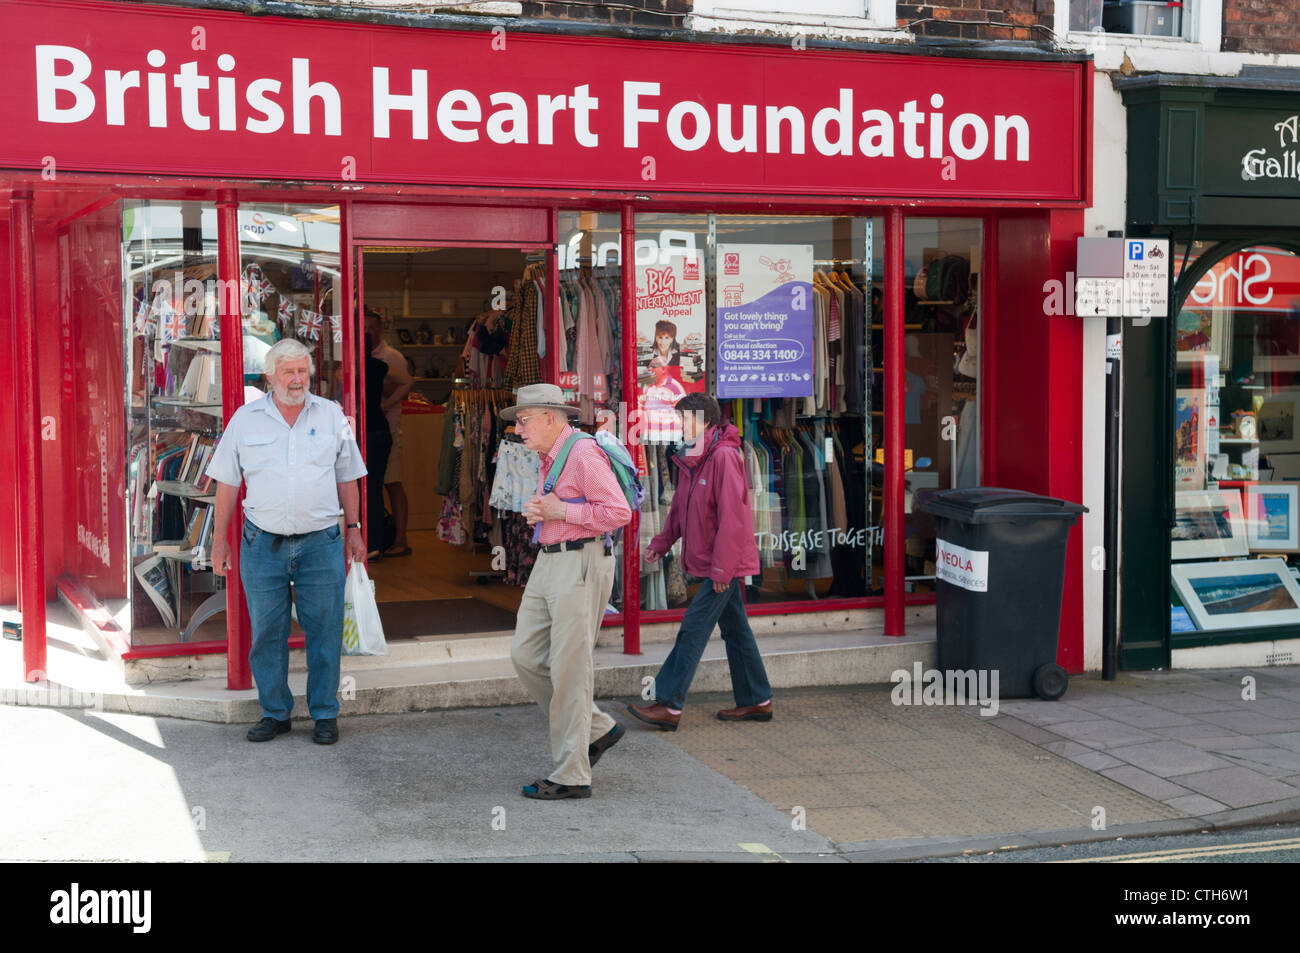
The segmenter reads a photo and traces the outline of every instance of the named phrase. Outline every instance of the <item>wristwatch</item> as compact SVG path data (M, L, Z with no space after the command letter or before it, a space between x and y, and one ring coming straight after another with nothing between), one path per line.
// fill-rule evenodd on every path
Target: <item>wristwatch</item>
M352 523L347 523L346 528L350 529L354 528L359 530L363 524L359 521Z

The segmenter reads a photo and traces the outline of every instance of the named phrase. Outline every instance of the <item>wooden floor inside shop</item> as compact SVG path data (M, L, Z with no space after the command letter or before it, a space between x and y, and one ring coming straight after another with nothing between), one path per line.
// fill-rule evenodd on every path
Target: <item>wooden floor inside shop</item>
M382 617L385 603L408 601L473 598L515 613L522 599L522 588L507 585L497 579L483 586L470 576L471 571L490 571L492 558L489 548L484 544L456 546L440 540L434 530L408 531L407 538L412 554L408 556L383 558L369 562L369 573L376 586L376 595Z

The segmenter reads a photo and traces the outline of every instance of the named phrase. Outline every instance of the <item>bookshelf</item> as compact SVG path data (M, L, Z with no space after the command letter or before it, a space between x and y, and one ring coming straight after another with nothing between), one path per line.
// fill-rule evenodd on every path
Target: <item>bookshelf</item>
M132 369L138 383L131 400L132 439L129 466L135 625L154 626L149 617L156 615L164 628L175 631L180 641L188 641L197 626L225 608L224 582L210 568L214 516L215 484L203 475L221 433L222 403L221 341L217 338L216 294L206 296L201 313L189 314L183 299L159 297L140 305L136 334L144 339L139 363Z

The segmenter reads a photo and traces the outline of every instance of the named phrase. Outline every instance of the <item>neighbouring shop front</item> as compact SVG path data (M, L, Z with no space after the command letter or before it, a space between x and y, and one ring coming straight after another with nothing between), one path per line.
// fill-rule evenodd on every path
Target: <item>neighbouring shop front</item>
M1129 233L1170 238L1175 285L1170 320L1125 329L1122 614L1123 665L1142 668L1294 663L1300 650L1300 437L1295 421L1300 404L1300 77L1295 70L1248 70L1237 79L1165 76L1118 81L1129 114Z
M635 653L641 623L679 620L689 594L675 557L650 565L640 558L673 497L674 401L691 390L716 395L743 435L762 569L746 589L751 613L879 611L888 636L905 634L905 607L934 601L935 523L915 505L930 491L986 483L1081 499L1081 329L1073 316L1045 313L1044 286L1069 271L1089 194L1090 61L1045 54L975 59L848 47L799 50L741 41L711 44L524 31L419 29L84 2L5 4L2 46L15 74L3 103L4 270L13 280L13 306L0 301L6 354L0 384L18 411L0 425L20 464L3 491L19 502L0 528L0 605L20 599L29 632L56 592L135 658L227 652L231 687L247 687L247 621L236 574L224 584L209 571L211 491L202 471L224 424L243 402L262 394L261 357L275 340L292 335L313 349L316 392L341 401L365 449L379 422L364 411L366 329L399 356L386 373L411 381L391 424L380 505L365 520L382 616L398 637L507 629L531 563L529 534L518 509L533 466L494 414L523 383L559 382L588 426L608 415L639 462L648 497L618 546L621 571L606 618ZM1073 672L1083 668L1082 552L1075 534L1067 563L1059 662ZM29 638L28 671L44 666Z

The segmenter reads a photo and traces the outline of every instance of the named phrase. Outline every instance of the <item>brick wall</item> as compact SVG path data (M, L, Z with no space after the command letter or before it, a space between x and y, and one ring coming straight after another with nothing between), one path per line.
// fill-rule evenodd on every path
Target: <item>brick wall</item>
M919 36L993 40L1023 40L1046 41L1051 40L1054 0L942 0L931 3L898 1L896 11L898 25Z
M579 3L542 1L529 2L522 2L522 16L546 19L558 19L633 25L671 29L683 29L685 17L692 11L692 0L621 0L615 3Z
M1300 4L1293 0L1224 0L1223 50L1230 51L1274 53L1300 53Z

